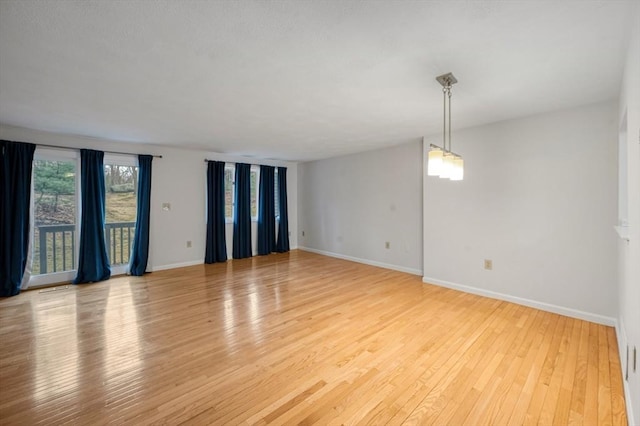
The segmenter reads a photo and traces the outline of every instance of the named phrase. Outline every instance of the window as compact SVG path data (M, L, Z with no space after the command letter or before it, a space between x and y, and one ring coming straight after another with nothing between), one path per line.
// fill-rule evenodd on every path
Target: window
M234 199L234 167L231 165L226 165L225 168L224 180L225 198L225 218L227 223L233 223Z
M225 219L227 223L232 223L233 221L235 205L235 166L233 164L225 166L225 176L224 180L225 196ZM252 221L257 221L258 217L258 199L259 177L259 166L251 166L250 173L250 195L251 217Z
M252 221L258 221L258 196L259 174L259 166L251 166L250 175L250 195L251 217Z
M79 207L78 190L79 185L78 166L79 161L77 152L37 148L34 156L32 198L34 215L31 246L32 246L31 285L40 285L73 279L77 264L79 233L77 228Z
M135 157L127 156L105 155L104 165L105 183L105 242L111 266L124 265L128 264L133 246L133 240L135 231L137 208L138 165Z
M279 169L275 168L274 175L274 202L275 207L274 209L276 220L279 220L280 213L279 204L279 191L278 174L278 170Z

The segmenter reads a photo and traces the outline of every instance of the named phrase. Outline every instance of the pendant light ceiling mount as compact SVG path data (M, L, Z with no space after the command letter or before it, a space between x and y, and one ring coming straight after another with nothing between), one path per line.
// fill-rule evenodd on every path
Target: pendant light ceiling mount
M431 144L428 156L428 176L437 176L441 178L447 178L455 181L463 179L464 170L464 166L462 157L452 151L451 144L451 86L459 81L450 72L439 76L435 78L443 87L443 147ZM447 132L448 134L448 147L447 144Z
M436 79L445 89L447 88L451 89L450 88L452 85L457 83L458 81L453 74L449 72L449 73L444 74L437 77L436 78Z

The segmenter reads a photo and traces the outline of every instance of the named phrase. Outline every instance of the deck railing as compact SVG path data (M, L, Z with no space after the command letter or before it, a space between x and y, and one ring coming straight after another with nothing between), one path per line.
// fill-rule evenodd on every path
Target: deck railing
M39 258L39 263L34 265L34 273L39 274L43 274L71 270L75 269L75 224L69 224L67 225L47 225L37 226L39 248L38 246Z
M38 257L34 261L33 274L44 274L71 270L75 269L75 224L66 224L64 225L42 225L36 227L37 236L36 240ZM135 229L135 222L105 223L105 242L111 265L128 263L130 257Z
M135 222L121 222L117 223L105 223L105 242L107 249L108 256L112 265L124 264L129 262L131 252L133 243L133 239L135 231Z

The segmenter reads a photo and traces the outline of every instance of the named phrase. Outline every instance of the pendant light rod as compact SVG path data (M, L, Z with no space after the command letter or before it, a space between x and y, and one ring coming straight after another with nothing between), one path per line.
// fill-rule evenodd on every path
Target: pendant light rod
M447 150L446 137L447 134L446 129L446 94L447 88L445 87L447 86L443 87L443 149L446 153Z
M427 165L427 176L436 176L442 179L448 179L454 181L459 181L463 180L464 174L464 161L461 155L457 154L452 151L452 122L451 111L452 95L451 88L453 84L458 82L451 72L437 77L436 78L443 88L443 144L442 148L434 144L430 144Z
M446 73L435 78L443 87L443 150L451 153L451 95L451 86L457 83L458 81L452 73ZM447 117L449 121L448 124L449 124L448 129L449 141L448 150L446 141L447 137ZM447 106L447 100L448 102L448 109Z
M452 148L451 129L451 124L452 120L451 115L451 87L450 84L447 88L448 100L448 110L449 130L449 151L451 152Z

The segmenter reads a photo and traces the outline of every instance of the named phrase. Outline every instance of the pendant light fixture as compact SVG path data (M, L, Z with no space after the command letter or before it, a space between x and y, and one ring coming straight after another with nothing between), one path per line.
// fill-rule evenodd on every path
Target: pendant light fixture
M451 146L451 86L458 82L451 72L443 75L436 77L436 79L443 87L443 147L431 144L428 156L427 172L428 176L437 176L441 178L446 178L455 181L463 180L464 174L464 163L462 157L452 151ZM448 134L448 147L447 144L447 132Z

